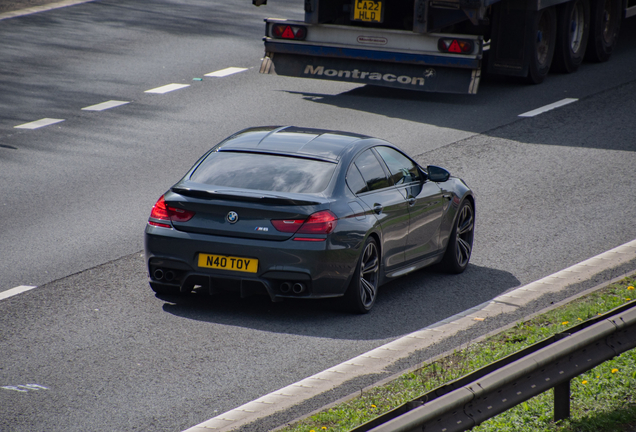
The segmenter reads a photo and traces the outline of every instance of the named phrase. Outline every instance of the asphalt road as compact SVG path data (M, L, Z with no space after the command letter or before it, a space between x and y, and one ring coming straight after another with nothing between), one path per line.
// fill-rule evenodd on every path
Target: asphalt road
M264 16L302 17L301 1L275 1L258 9L244 3L212 1L128 1L106 0L0 21L0 222L0 292L19 285L37 285L36 289L0 302L0 430L180 430L487 300L511 288L528 283L636 238L635 154L636 63L636 25L624 25L621 42L609 64L586 64L574 75L553 75L541 86L525 86L513 80L485 78L477 96L412 93L258 74ZM372 313L362 317L342 313L333 302L286 302L272 305L268 300L197 296L180 301L155 297L147 286L142 256L142 232L152 205L210 146L241 128L266 124L293 124L353 131L386 138L416 156L419 163L443 165L468 182L477 192L477 227L472 264L464 274L450 277L427 269L385 286ZM529 119L517 115L569 96L579 101ZM33 131L13 127L44 117L65 120ZM100 112L80 109L109 100L127 101L126 105ZM144 92L171 82L191 85L163 95ZM203 77L207 73L231 66L248 70L222 78ZM23 392L8 388L29 384L39 385Z

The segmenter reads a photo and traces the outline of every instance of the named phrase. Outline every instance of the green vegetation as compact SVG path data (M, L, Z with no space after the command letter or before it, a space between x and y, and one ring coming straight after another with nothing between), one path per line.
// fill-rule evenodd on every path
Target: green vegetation
M433 389L458 378L597 315L605 313L636 298L636 274L619 282L517 325L510 329L500 333L404 375L385 385L377 387L344 403L282 429L283 432L346 432L406 402L416 398ZM553 422L553 392L549 391L527 401L474 428L474 432L548 431L553 432L604 432L633 431L636 424L636 348L604 363L571 381L571 418L557 423Z

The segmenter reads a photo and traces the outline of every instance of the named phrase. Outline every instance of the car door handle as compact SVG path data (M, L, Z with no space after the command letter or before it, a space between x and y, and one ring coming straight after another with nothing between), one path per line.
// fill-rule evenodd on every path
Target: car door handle
M375 203L373 209L376 214L380 214L382 212L383 208L383 206L381 204Z
M444 193L443 198L450 200L452 199L452 195L450 194L445 194Z

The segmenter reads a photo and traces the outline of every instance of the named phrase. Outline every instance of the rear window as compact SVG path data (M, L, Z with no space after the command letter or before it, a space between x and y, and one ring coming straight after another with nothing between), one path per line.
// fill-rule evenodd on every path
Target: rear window
M220 151L212 153L202 162L192 175L190 179L195 182L218 186L222 186L276 192L307 193L318 193L325 190L332 176L337 164L333 163L293 157L262 154Z

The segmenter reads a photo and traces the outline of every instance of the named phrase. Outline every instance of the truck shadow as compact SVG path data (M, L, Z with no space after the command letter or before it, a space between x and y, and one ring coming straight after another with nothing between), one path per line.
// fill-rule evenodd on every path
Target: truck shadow
M350 314L341 304L340 299L318 300L287 300L274 304L266 297L252 297L241 300L238 295L197 293L184 297L158 296L165 301L163 311L187 319L256 329L269 332L335 339L372 340L397 337L426 327L468 309L479 305L518 285L519 281L511 273L489 268L471 265L461 275L451 275L440 273L434 268L419 271L382 286L376 303L372 311L365 315Z
M292 95L297 95L310 103L322 104L362 113L368 113L413 122L532 144L627 151L636 151L632 134L624 134L626 127L624 113L636 111L636 102L632 96L636 90L633 72L636 67L636 45L626 43L636 39L636 25L623 25L619 42L609 61L604 63L583 63L575 74L551 73L542 85L530 85L520 78L483 74L477 95L430 93L366 85L337 94L321 93L315 85L309 86L314 91L282 90ZM579 98L580 102L564 106L545 114L529 118L518 115L558 101L565 98ZM616 101L616 94L606 92L620 86L620 98ZM387 131L358 132L382 136ZM595 102L584 104L583 100L592 96ZM587 135L580 131L590 131ZM355 130L357 120L352 126Z

